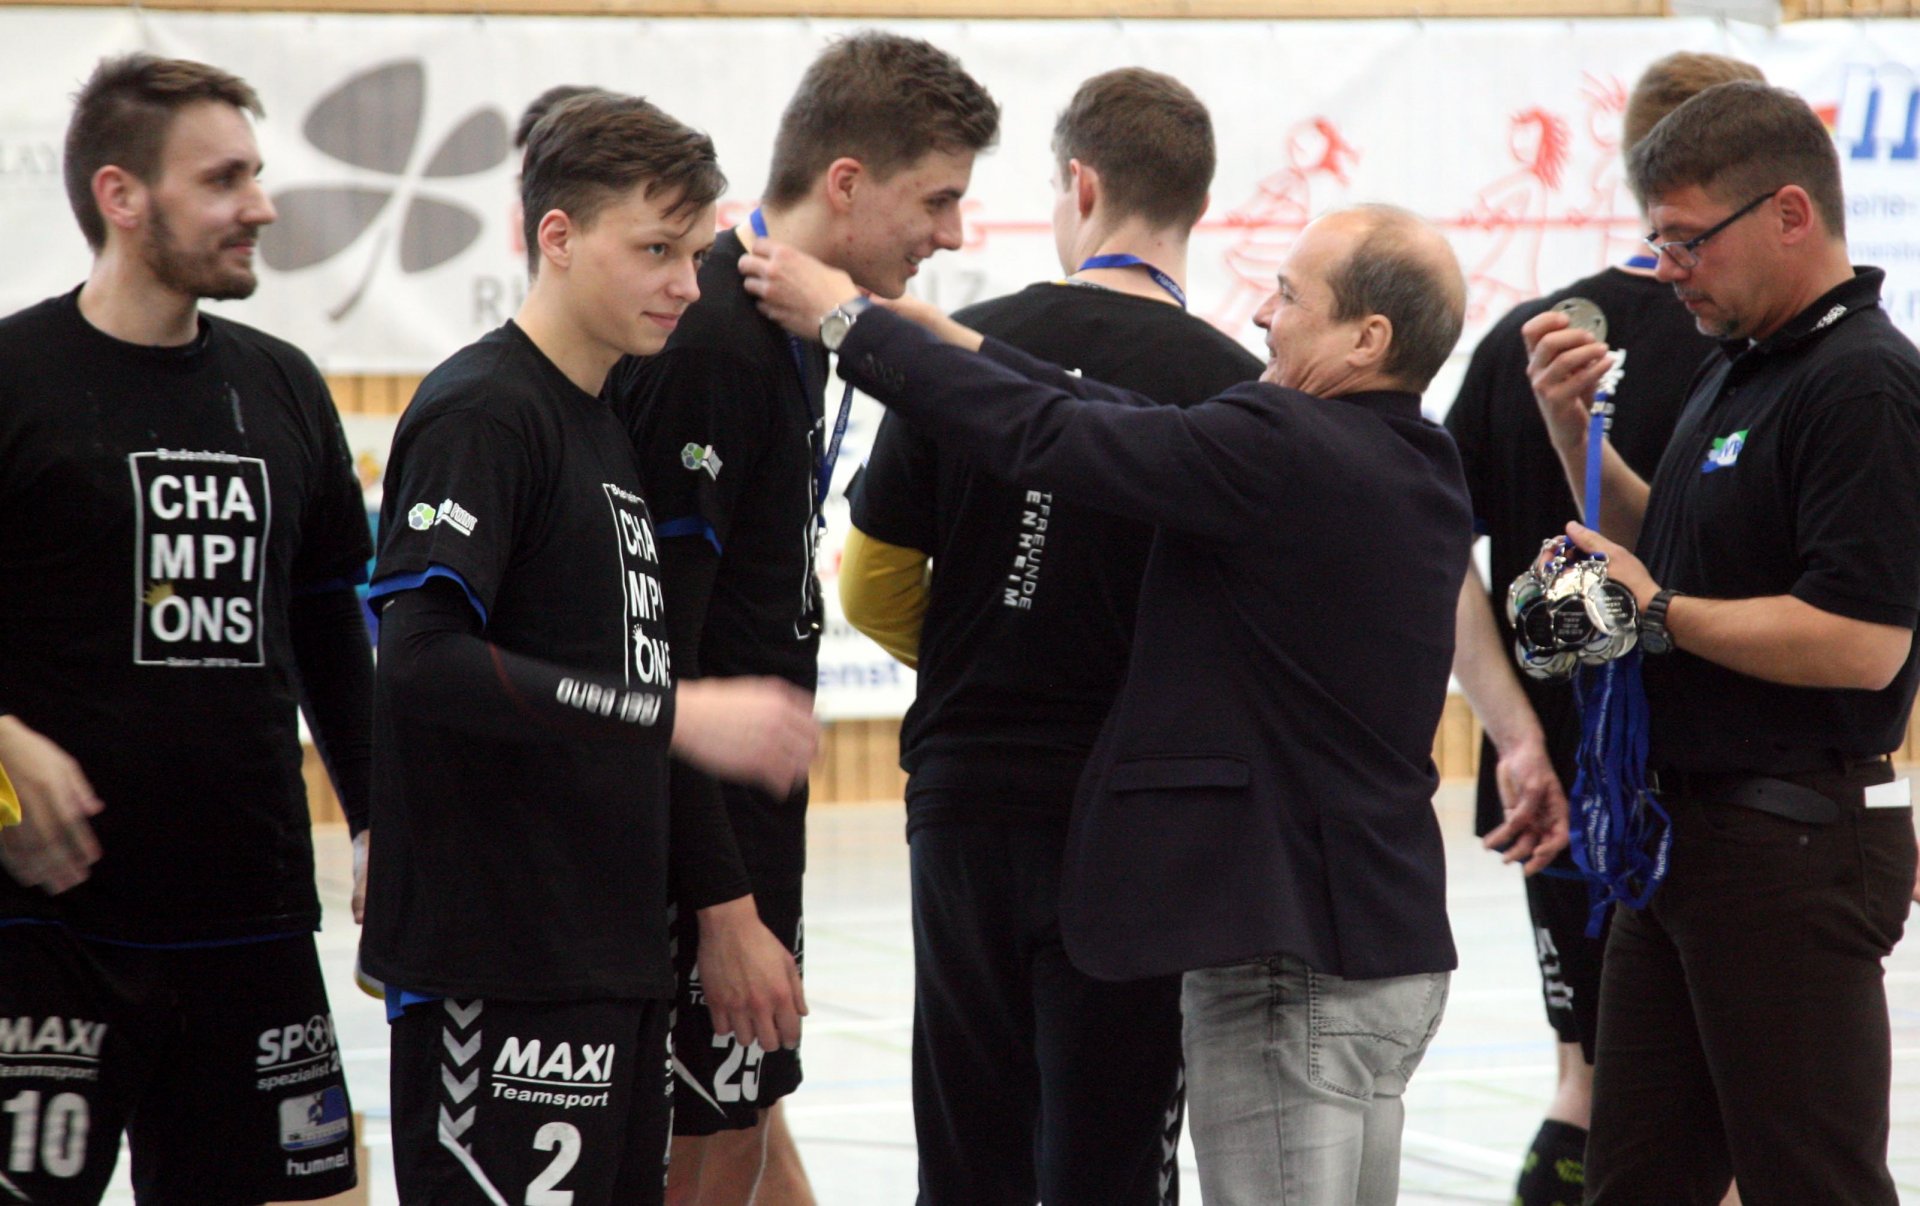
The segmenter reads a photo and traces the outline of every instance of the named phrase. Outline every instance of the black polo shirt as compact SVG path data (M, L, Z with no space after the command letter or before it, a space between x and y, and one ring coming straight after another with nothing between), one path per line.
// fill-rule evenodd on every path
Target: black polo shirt
M1920 618L1920 354L1877 304L1883 272L1864 267L1765 340L1727 342L1699 379L1655 476L1637 551L1659 584L1704 598L1738 599L1789 594L1833 615L1912 629ZM1646 660L1646 681L1652 712L1652 766L1685 771L1788 773L1830 766L1833 756L1874 756L1900 747L1919 674L1912 654L1891 685L1880 691L1802 688L1769 683L1679 651Z

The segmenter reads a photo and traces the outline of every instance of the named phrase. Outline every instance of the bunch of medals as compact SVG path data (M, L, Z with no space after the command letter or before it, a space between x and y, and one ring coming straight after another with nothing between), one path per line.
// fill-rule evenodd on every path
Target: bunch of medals
M1522 671L1535 679L1556 679L1568 677L1578 665L1599 665L1623 656L1638 643L1638 608L1631 591L1609 579L1605 554L1585 555L1565 536L1546 539L1534 563L1513 581L1507 596L1507 616L1516 634L1515 657ZM1568 298L1553 308L1567 315L1571 327L1586 330L1603 342L1608 331L1605 316L1595 304L1582 298ZM1593 411L1605 419L1612 414L1610 395L1617 378L1617 369L1598 389Z
M1566 536L1546 540L1536 561L1511 584L1506 611L1516 634L1515 655L1521 670L1535 679L1556 679L1568 677L1578 664L1598 665L1623 656L1637 644L1637 606L1631 591L1609 579L1605 554L1583 555Z

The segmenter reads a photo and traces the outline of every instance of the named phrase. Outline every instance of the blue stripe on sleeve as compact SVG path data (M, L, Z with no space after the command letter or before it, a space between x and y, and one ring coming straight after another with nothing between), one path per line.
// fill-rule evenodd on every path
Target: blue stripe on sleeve
M697 516L688 516L668 520L657 525L656 529L659 536L663 538L670 538L690 536L703 536L712 546L717 554L722 554L723 550L721 542L713 528L704 518Z
M411 574L391 575L376 582L369 588L368 595L370 601L407 590L417 589L433 578L445 578L459 586L485 626L488 620L488 613L473 590L458 572L437 563L430 565L426 571Z

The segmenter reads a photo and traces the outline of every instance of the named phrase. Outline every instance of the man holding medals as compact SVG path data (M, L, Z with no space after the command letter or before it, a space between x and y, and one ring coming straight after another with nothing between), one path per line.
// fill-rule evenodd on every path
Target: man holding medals
M822 504L845 427L850 392L826 410L827 360L817 348L792 340L755 310L735 268L744 253L767 236L816 253L876 295L898 297L922 260L961 245L960 201L968 186L974 157L998 136L999 107L953 57L920 40L864 32L834 43L811 65L782 118L762 206L745 225L721 235L701 273L702 304L684 315L659 356L618 366L607 388L637 447L646 497L657 519L676 670L683 675L776 675L813 692L822 617L814 558ZM675 1144L670 1201L719 1206L751 1200L772 1127L760 1125L774 1103L799 1085L801 903L806 797L714 784L677 766L673 792L722 791L731 828L706 854L745 870L731 880L704 873L699 895L683 880L678 889Z
M1183 1106L1178 975L1108 983L1074 968L1060 943L1059 892L1072 794L1123 677L1150 535L1143 525L1086 506L1045 476L1006 477L994 464L889 413L852 493L854 520L839 583L848 620L918 671L917 698L902 729L915 933L914 1106L922 1206L1157 1206L1177 1194L1176 1154ZM1205 209L1215 161L1210 114L1183 83L1155 72L1127 67L1086 80L1056 122L1054 234L1065 278L962 310L957 319L1042 359L1172 405L1191 406L1258 375L1261 365L1233 340L1185 311L1189 231Z
M1920 356L1877 305L1882 273L1848 263L1838 160L1831 137L1799 96L1744 80L1709 88L1668 115L1629 155L1630 179L1649 216L1655 271L1719 348L1698 371L1671 442L1649 483L1612 448L1602 448L1602 513L1567 529L1581 550L1607 554L1610 577L1636 597L1651 723L1650 773L1672 826L1670 873L1645 908L1622 910L1613 922L1604 967L1586 1191L1589 1204L1717 1203L1733 1178L1748 1205L1843 1201L1858 1206L1897 1201L1886 1163L1890 1050L1882 961L1903 931L1916 861L1909 794L1886 758L1902 742L1919 672L1911 655L1920 589ZM1529 378L1570 482L1585 478L1589 403L1616 356L1552 311L1525 323Z
M1516 632L1496 614L1477 569L1469 566L1460 596L1454 669L1487 734L1477 798L1476 831L1511 861L1524 860L1526 901L1534 932L1547 1018L1559 1040L1557 1089L1522 1167L1515 1194L1519 1206L1542 1206L1578 1198L1590 1108L1603 937L1586 937L1589 908L1587 885L1565 849L1563 830L1550 845L1535 844L1565 816L1580 728L1568 684L1520 678L1512 660ZM1504 600L1508 585L1534 560L1542 539L1560 532L1579 513L1533 398L1520 327L1533 316L1580 298L1598 307L1620 356L1610 440L1635 472L1649 474L1667 444L1694 369L1714 346L1654 273L1652 256L1645 254L1514 308L1478 344L1445 423L1459 447L1474 505L1476 531L1487 537L1492 588ZM1757 68L1724 56L1678 51L1651 64L1635 83L1623 119L1621 146L1630 151L1666 114L1706 87L1736 79L1760 79Z

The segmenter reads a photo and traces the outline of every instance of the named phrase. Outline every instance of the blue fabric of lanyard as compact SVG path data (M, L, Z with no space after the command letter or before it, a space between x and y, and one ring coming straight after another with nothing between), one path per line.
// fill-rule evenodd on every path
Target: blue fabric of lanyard
M1188 306L1187 296L1181 286L1171 276L1139 257L1131 254L1115 253L1088 257L1075 271L1086 271L1092 269L1138 267L1143 268L1155 283L1167 293L1184 311Z
M1588 882L1590 909L1586 936L1599 937L1608 909L1616 902L1643 909L1668 872L1672 836L1669 816L1645 784L1650 715L1642 677L1642 651L1636 648L1619 658L1594 666L1579 666L1573 683L1581 728L1571 800L1574 810L1569 833L1573 860ZM1586 471L1586 523L1598 528L1601 499L1601 473L1611 394L1598 393L1590 417Z
M828 445L816 463L816 480L814 506L816 524L824 529L826 525L823 510L849 421L854 391L854 385L850 382L846 385ZM810 404L812 395L810 375L807 369L804 344L801 338L788 334L789 348L803 391ZM750 226L758 238L770 238L762 210L756 207L750 215Z

